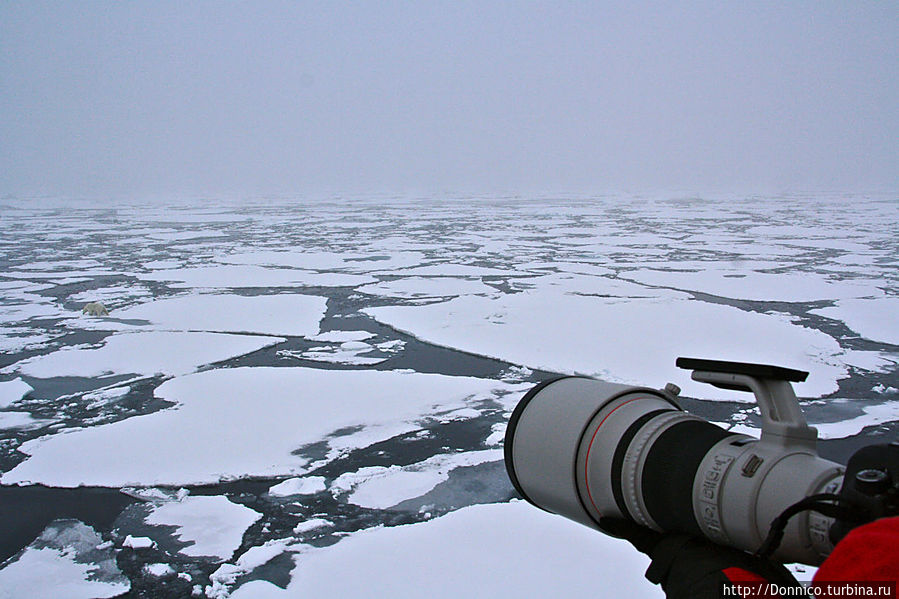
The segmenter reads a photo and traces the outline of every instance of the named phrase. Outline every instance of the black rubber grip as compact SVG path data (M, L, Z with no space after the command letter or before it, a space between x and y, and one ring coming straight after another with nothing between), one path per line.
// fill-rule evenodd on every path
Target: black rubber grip
M686 420L673 425L662 433L649 450L642 474L642 497L650 516L665 532L680 532L702 536L702 532L695 518L693 507L693 483L701 462L711 448L722 439L733 434L709 422L700 420Z

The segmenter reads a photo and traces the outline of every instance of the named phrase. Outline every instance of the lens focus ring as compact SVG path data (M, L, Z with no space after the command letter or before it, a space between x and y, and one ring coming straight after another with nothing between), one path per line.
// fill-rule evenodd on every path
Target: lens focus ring
M666 430L674 424L688 420L701 420L697 417L681 411L668 411L657 416L645 424L634 438L626 452L622 470L620 482L629 513L637 523L650 528L661 531L662 529L651 517L643 499L642 474L646 461L649 449L657 438Z

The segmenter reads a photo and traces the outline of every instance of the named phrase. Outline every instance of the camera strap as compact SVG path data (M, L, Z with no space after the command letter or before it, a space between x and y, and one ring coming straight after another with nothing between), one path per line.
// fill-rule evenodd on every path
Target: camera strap
M794 516L804 511L811 510L839 520L856 521L863 522L865 519L860 508L840 495L831 493L823 493L809 496L785 509L779 516L772 521L767 537L755 554L758 557L767 559L777 550L783 538L785 529L790 519Z

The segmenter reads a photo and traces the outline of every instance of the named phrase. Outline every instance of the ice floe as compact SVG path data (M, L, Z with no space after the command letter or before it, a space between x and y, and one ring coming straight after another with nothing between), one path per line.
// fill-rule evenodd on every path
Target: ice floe
M102 346L96 348L74 347L65 347L49 354L24 360L14 365L16 371L29 376L44 378L68 376L97 377L118 374L131 374L142 375L165 374L173 375L189 373L204 365L252 352L283 341L284 338L196 332L178 332L150 331L144 332L115 334L105 339Z
M63 597L67 599L97 599L114 597L126 592L131 588L130 582L117 567L113 550L97 533L94 529L76 520L60 520L52 523L19 555L10 559L0 571L0 598L7 599L57 599Z
M256 568L265 564L285 552L301 551L303 547L291 543L287 540L280 539L267 542L262 545L251 548L240 556L234 564L222 564L210 577L212 583L206 590L206 596L214 599L219 598L226 599L229 595L229 586L233 584L239 576L252 572Z
M369 339L375 335L362 331L332 331L312 338L312 340L338 340L335 345L314 346L304 350L281 350L277 352L279 356L320 362L361 366L380 364L404 348L405 342L401 340L395 340L372 344L357 339Z
M293 532L298 535L328 527L333 526L333 522L330 521L323 518L313 518L302 521L293 528Z
M707 269L687 272L671 270L670 266L665 270L642 270L626 273L625 278L644 284L699 292L722 297L759 301L804 302L844 298L881 297L883 292L874 281L865 282L833 280L821 275L801 272L761 273L754 270L730 269Z
M307 495L317 493L326 490L325 478L320 476L311 476L309 477L297 477L291 478L271 487L268 492L271 496L283 497L297 495Z
M155 270L148 273L137 273L133 275L143 280L169 282L171 287L178 288L252 288L318 286L324 287L355 286L376 282L375 278L365 275L342 273L319 273L305 270L282 268L266 268L249 265L219 265L191 267L167 270Z
M628 544L562 518L542 511L524 502L517 501L507 504L493 504L468 507L421 524L371 529L354 534L330 547L296 552L293 558L296 563L289 586L283 590L267 582L257 581L242 586L231 594L232 599L287 598L298 594L326 597L360 597L387 596L398 599L427 596L439 598L528 596L537 597L595 595L605 589L616 596L665 597L663 591L643 577L650 560Z
M627 299L578 295L542 288L494 299L470 296L423 306L390 306L364 309L379 321L433 343L502 359L518 364L556 372L587 374L614 381L660 387L671 381L679 385L687 396L752 400L750 395L718 390L692 381L688 372L675 368L675 357L684 356L777 364L812 372L808 382L797 385L797 394L814 398L837 390L837 381L849 373L839 358L844 352L833 338L816 330L796 325L779 315L748 312L730 306L687 300L677 296L654 299Z
M145 520L147 524L157 526L176 526L175 535L179 541L187 544L179 551L185 555L211 557L221 561L228 559L240 545L246 529L260 518L262 514L246 507L232 502L223 496L187 496L179 500L166 502L154 507Z
M136 300L151 297L151 292L146 288L142 286L126 285L118 285L114 286L106 287L76 293L68 297L69 301L84 304L92 302L102 302L108 309L113 310L128 303L132 303Z
M248 296L221 294L195 294L162 299L144 303L116 311L116 319L148 321L152 328L169 330L244 333L268 335L311 336L318 334L320 321L325 316L327 300L323 297L298 294L287 294Z
M151 539L147 537L135 537L129 534L123 541L122 546L134 549L143 549L155 547L155 542Z
M53 420L43 419L38 419L33 417L28 413L22 412L2 411L0 414L0 430L9 429L33 429L52 424Z
M357 471L345 473L334 480L329 489L336 495L349 492L349 502L364 507L383 509L396 505L407 499L420 497L448 478L450 471L458 467L474 465L492 461L500 461L504 458L502 450L484 450L450 454L436 455L422 462L402 467L396 466L385 467L379 466L367 467Z
M899 401L894 400L879 404L862 407L863 414L853 418L837 422L821 423L812 423L814 427L818 429L820 439L834 439L850 437L859 433L866 427L899 420Z
M33 391L33 388L19 377L12 380L0 382L0 408L5 408L18 401Z
M895 345L899 345L899 297L892 296L878 299L845 299L838 301L834 306L811 311L816 314L844 322L851 330L868 339Z
M420 428L416 423L427 416L523 392L520 385L474 378L387 371L333 371L302 368L261 368L214 369L173 379L157 387L156 396L175 402L177 407L117 422L40 438L24 443L19 451L32 456L2 476L3 485L30 482L59 486L97 485L110 486L181 484L211 482L243 476L302 475L310 460L294 453L299 447L324 440L337 453ZM333 432L355 426L353 433L329 438Z
M333 342L340 343L357 341L356 342L364 341L375 336L375 334L367 331L355 330L336 330L329 331L310 337L310 341L327 342Z
M423 261L424 255L419 252L397 251L395 248L386 255L370 251L366 252L353 251L349 252L301 252L281 250L236 250L229 254L216 256L216 261L225 264L251 266L280 267L314 271L331 271L357 273L362 273L411 267L416 266Z
M171 575L175 573L175 570L165 563L155 563L151 564L146 564L143 568L144 572L153 577L161 577Z
M454 297L464 295L498 295L497 289L480 281L442 277L429 278L419 277L408 277L359 287L357 291L370 295L403 298L413 298Z

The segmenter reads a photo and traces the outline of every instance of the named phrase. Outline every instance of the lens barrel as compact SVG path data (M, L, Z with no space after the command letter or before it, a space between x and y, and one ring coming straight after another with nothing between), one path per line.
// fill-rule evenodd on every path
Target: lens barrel
M749 436L731 433L701 418L683 411L669 392L605 382L582 377L565 377L541 383L525 395L511 415L505 438L505 460L510 479L520 495L538 507L600 530L598 522L601 517L625 518L658 531L689 533L752 552L759 548L773 519L791 504L813 493L839 488L841 468L806 449L762 443ZM827 536L830 519L805 514L792 519L776 558L818 564L831 548Z

